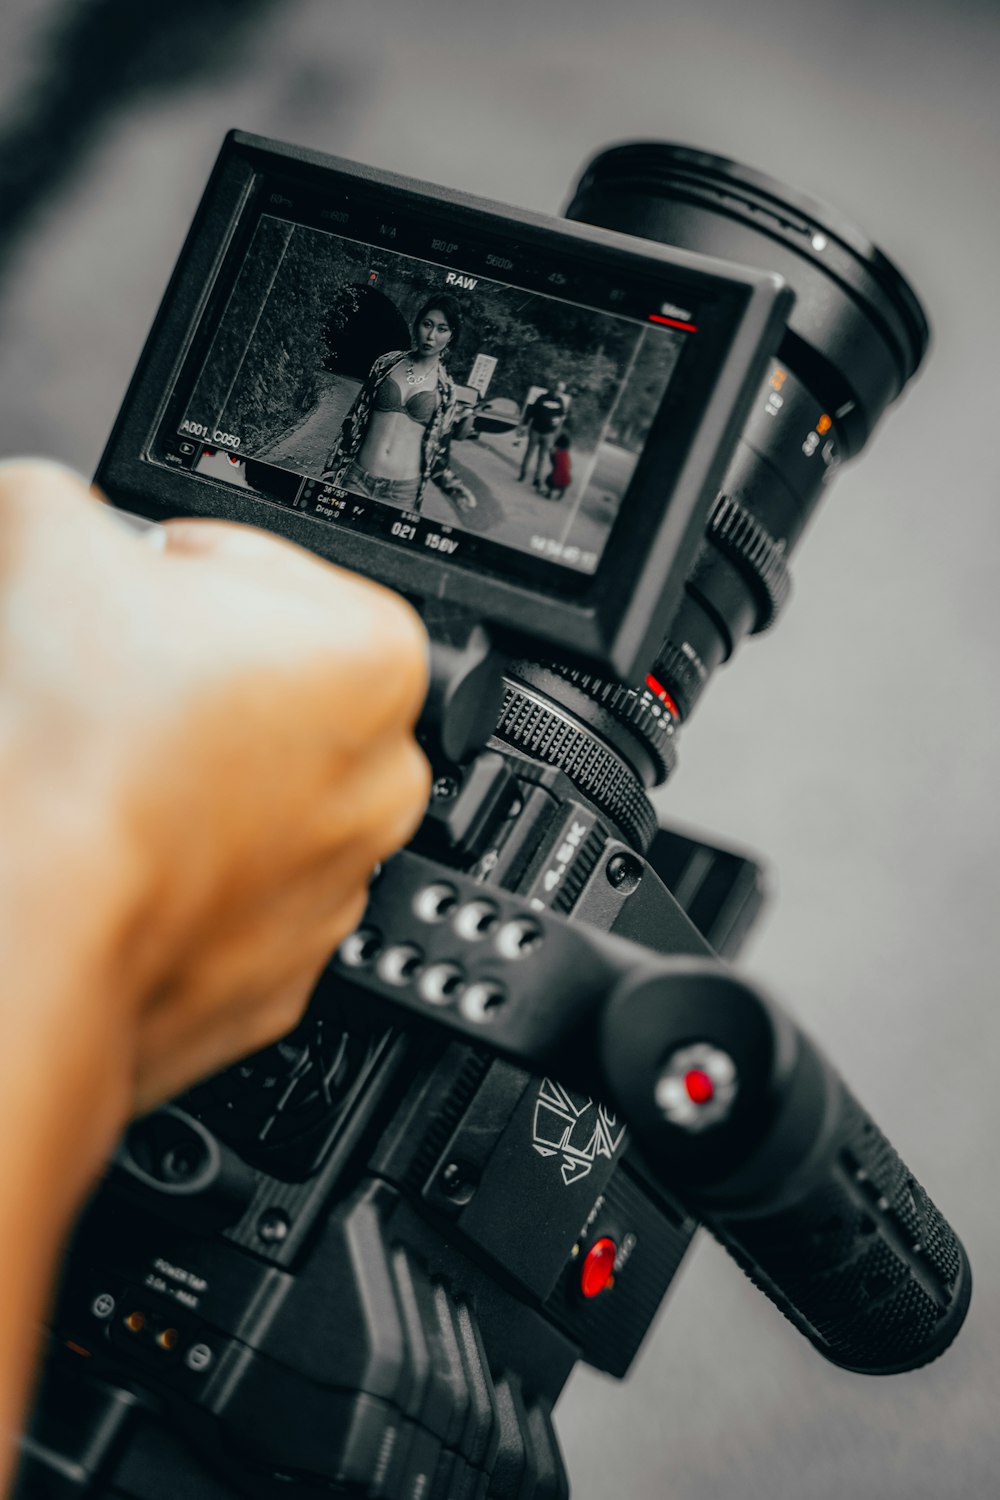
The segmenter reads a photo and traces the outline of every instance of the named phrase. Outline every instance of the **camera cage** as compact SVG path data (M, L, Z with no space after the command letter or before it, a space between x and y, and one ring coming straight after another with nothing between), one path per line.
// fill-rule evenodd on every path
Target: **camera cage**
M264 526L312 551L405 593L419 605L432 601L482 620L511 648L573 659L625 679L649 666L677 604L728 457L792 303L792 294L777 276L594 227L497 206L462 193L432 187L317 153L235 131L227 135L97 471L96 481L115 503L151 518L190 514ZM391 232L416 225L448 231L449 252L441 252L442 288L450 260L460 271L472 263L486 275L500 258L508 285L614 317L607 289L626 287L632 322L670 323L654 311L665 304L691 313L687 336L593 574L524 556L509 563L521 576L501 576L503 570L326 521L185 467L177 452L164 454L160 437L174 419L192 371L220 326L228 295L246 259L251 234L265 212L275 208L287 219L331 232L331 222L318 217L332 192L352 210L360 205L375 251L391 253ZM387 232L388 246L375 243L379 227Z

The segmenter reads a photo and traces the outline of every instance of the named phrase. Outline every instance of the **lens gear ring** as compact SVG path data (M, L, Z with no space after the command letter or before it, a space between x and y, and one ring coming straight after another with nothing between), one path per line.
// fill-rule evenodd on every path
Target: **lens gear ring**
M568 683L640 743L653 765L656 785L666 780L676 767L677 757L674 716L646 689L637 689L625 683L600 677L590 672L562 663L546 663L543 670L529 662L514 662L511 667L514 673L546 691L546 684L539 675L541 670L554 674ZM602 723L596 723L595 728L602 730ZM572 702L565 707L572 709Z
M601 809L640 853L646 852L656 831L656 817L637 776L624 760L601 744L596 735L508 679L501 712L494 734L499 740L526 755L562 771L591 802Z
M736 565L755 589L758 607L757 621L752 634L760 633L770 627L787 600L791 589L791 577L783 549L760 522L733 496L722 494L719 498L707 528L708 539Z

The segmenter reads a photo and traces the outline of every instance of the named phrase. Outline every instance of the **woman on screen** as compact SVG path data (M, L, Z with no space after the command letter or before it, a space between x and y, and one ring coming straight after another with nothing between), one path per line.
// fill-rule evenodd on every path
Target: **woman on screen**
M454 384L441 358L457 339L461 329L461 313L456 299L442 294L426 301L413 322L413 346L407 351L390 351L377 358L344 420L339 441L327 459L323 477L352 492L419 512L428 483L433 482L463 512L475 508L476 498L447 466L450 433L457 411Z

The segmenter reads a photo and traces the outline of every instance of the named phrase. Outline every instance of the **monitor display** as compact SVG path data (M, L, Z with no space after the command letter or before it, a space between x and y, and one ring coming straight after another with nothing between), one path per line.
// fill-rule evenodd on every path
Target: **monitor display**
M187 393L174 410L172 437L193 452L191 470L327 521L505 571L502 555L519 554L583 574L594 574L685 341L695 329L676 317L626 315L519 286L497 278L265 212L259 218ZM500 245L485 260L513 266Z
M513 650L555 652L625 678L656 649L686 584L733 446L785 326L792 298L778 277L597 226L517 209L234 130L226 137L98 469L97 481L120 507L158 519L190 514L261 527L406 595L445 636L455 622L479 621Z

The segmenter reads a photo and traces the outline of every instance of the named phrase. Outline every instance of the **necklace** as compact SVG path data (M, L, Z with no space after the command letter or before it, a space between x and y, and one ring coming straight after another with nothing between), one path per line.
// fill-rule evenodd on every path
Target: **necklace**
M406 380L408 385L415 385L425 383L432 371L427 369L424 374L419 376L414 373L414 364L408 356L406 361L407 369Z

